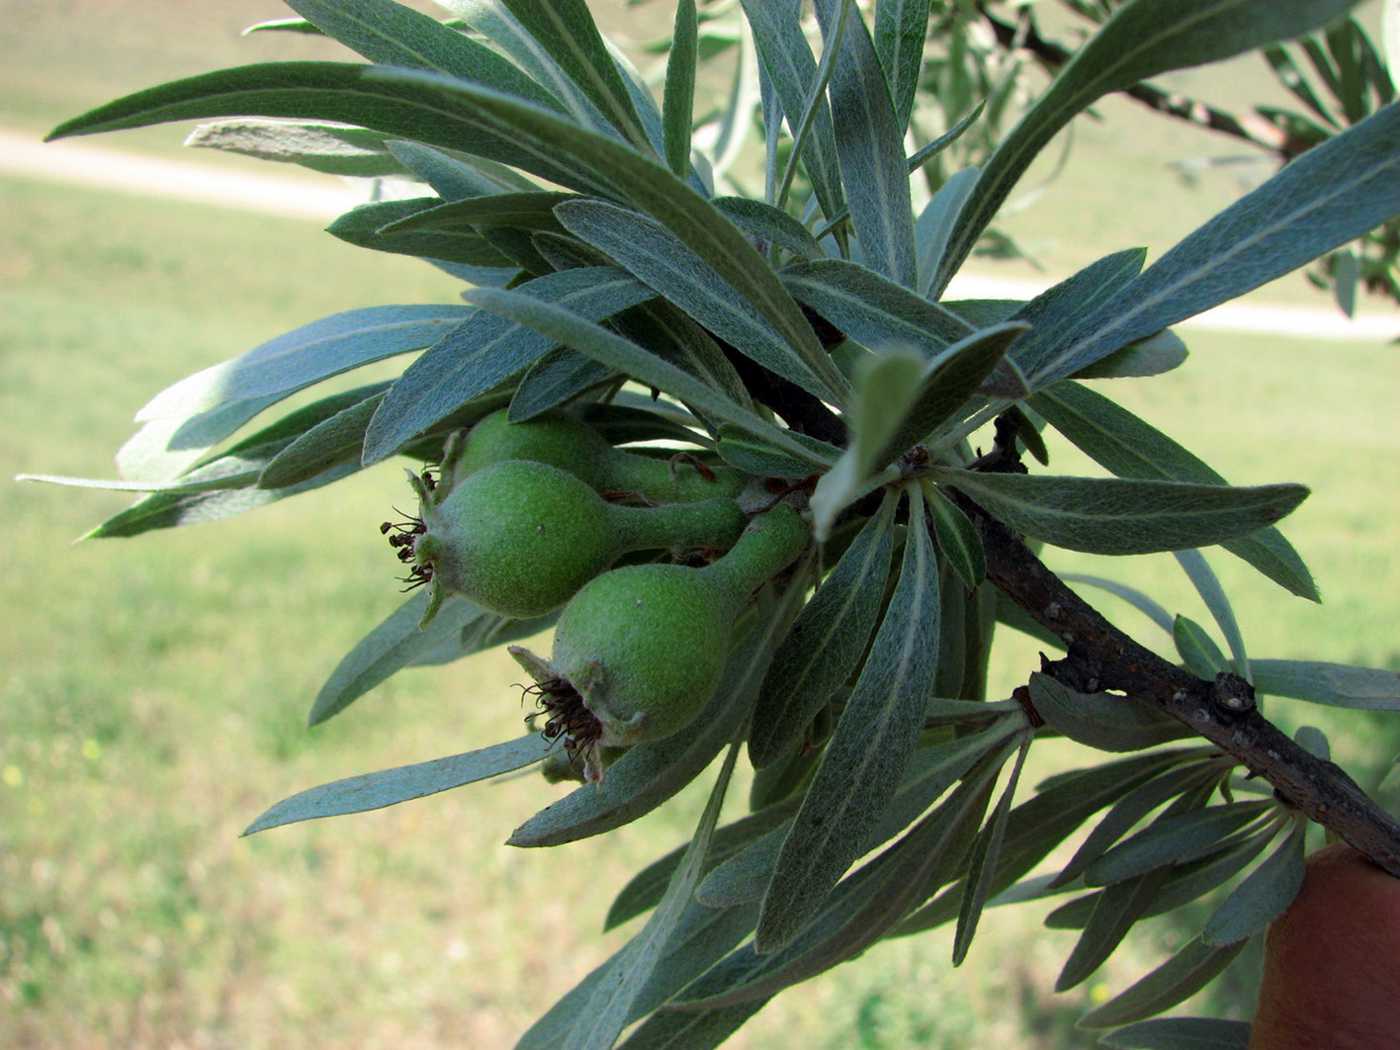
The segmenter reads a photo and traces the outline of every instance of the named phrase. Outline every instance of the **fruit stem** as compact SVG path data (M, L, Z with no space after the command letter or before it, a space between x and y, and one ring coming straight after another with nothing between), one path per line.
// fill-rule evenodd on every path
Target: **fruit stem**
M811 536L810 527L797 511L788 504L780 503L771 510L755 518L731 550L723 557L699 571L729 592L738 602L743 603L753 591L794 562L808 546Z
M738 540L746 525L746 517L733 499L720 498L687 503L664 504L656 507L632 507L609 504L607 512L615 532L619 553L651 549L691 550L698 549L728 550Z

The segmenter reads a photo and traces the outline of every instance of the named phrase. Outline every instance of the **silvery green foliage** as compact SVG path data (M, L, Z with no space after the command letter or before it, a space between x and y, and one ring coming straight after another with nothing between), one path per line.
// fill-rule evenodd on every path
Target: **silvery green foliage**
M1144 703L1030 673L1022 699L987 698L984 672L998 622L1028 623L996 595L972 508L1039 542L1102 555L1174 551L1230 653L1200 624L1109 578L1074 578L1143 609L1203 676L1231 667L1268 695L1345 707L1400 710L1400 680L1393 672L1246 655L1244 632L1203 549L1220 546L1296 596L1318 597L1306 566L1275 526L1308 492L1267 478L1235 488L1182 444L1074 377L1151 376L1185 361L1183 345L1163 329L1362 237L1400 213L1400 108L1352 113L1303 157L1144 269L1141 250L1114 253L1028 303L941 302L939 296L1035 157L1078 112L1145 77L1267 46L1326 26L1350 0L1134 0L1121 4L1022 119L947 183L916 218L908 180L967 133L1002 126L1006 92L966 99L961 122L906 156L921 78L946 76L925 49L936 4L877 0L870 21L851 0L820 0L807 22L797 0L747 0L716 20L682 1L659 98L598 31L583 0L444 0L452 18L441 22L387 0L293 0L299 16L258 29L325 33L369 61L269 63L206 74L121 98L60 126L53 137L204 119L192 142L342 174L410 178L423 186L416 199L368 204L337 220L330 232L367 249L414 255L463 278L462 306L374 305L321 319L172 385L144 407L119 480L40 479L144 494L91 535L125 536L227 516L324 485L391 457L439 462L462 429L501 407L515 420L571 411L615 445L655 439L748 476L746 510L787 498L809 513L818 540L793 569L760 589L739 621L719 686L689 731L628 749L605 773L519 823L510 844L544 848L611 831L660 806L725 756L698 830L620 888L607 924L647 917L631 939L524 1033L521 1047L608 1047L650 1047L714 1047L779 991L857 956L876 941L955 923L954 963L966 958L984 908L1074 892L1048 921L1081 932L1058 983L1067 989L1092 975L1140 919L1216 894L1198 939L1084 1019L1116 1045L1243 1045L1240 1026L1196 1018L1151 1019L1214 979L1292 898L1300 883L1306 826L1275 800L1233 797L1234 761ZM311 723L333 718L403 668L448 662L546 628L451 599L421 631L425 598L416 595L346 654L312 704ZM537 735L313 788L267 809L248 832L405 801L530 766L552 749ZM766 125L765 200L730 195L691 138L699 56L730 49L759 68L736 71L720 157L760 104ZM289 395L343 372L421 350L398 378L324 398L225 443ZM1027 751L1047 735L1105 755L1023 792L1020 780ZM1082 479L1019 466L1018 445L1044 464L1061 438L1081 448L1110 475ZM718 823L739 754L757 770L748 817ZM1011 428L996 471L964 439L995 416ZM1050 853L1092 822L1065 868L1036 873Z

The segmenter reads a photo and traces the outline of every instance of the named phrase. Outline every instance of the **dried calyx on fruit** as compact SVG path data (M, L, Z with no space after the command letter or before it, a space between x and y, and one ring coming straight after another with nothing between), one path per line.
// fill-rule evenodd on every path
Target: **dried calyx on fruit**
M456 482L491 465L508 460L527 460L546 463L574 475L600 493L624 495L652 503L688 502L738 494L745 478L726 467L711 467L689 453L679 453L668 459L657 459L614 448L590 425L561 413L549 413L524 422L510 422L504 409L482 418L444 456L445 470Z
M434 616L447 594L457 593L494 612L513 617L536 617L559 607L582 586L624 554L638 550L707 551L720 552L730 548L745 527L746 517L733 499L725 498L653 507L630 507L611 504L573 475L543 463L510 459L475 472L448 489L442 484L433 489L411 472L410 479L420 498L420 517L381 525L402 562L411 565L406 581L410 588L425 584L432 588L424 624Z
M509 651L534 679L537 702L548 718L545 735L563 738L568 754L582 763L586 780L597 781L603 776L603 749L663 739L688 726L715 692L728 656L733 626L755 589L794 562L810 541L809 527L792 507L782 504L756 518L727 555L703 568L656 564L624 567L598 576L579 591L564 609L556 629L552 658L548 662L523 647L512 646Z

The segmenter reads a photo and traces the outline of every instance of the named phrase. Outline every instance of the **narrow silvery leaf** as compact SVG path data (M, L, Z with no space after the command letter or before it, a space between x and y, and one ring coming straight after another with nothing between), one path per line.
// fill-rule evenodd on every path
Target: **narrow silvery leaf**
M253 822L242 834L249 835L271 828L302 821L378 809L490 778L541 760L556 743L532 732L523 737L471 752L343 779L298 793L273 806Z
M1302 887L1305 870L1304 857L1305 823L1299 822L1276 850L1247 877L1215 911L1202 932L1202 940L1209 945L1225 945L1242 941L1263 930L1289 907Z
M1115 1050L1248 1050L1251 1039L1251 1025L1247 1022L1226 1020L1213 1018L1177 1017L1143 1021L1104 1036L1099 1045Z
M752 31L758 55L793 132L812 93L811 89L817 78L817 65L801 27L801 0L740 0ZM825 215L832 218L844 209L845 199L841 185L830 109L824 99L819 104L812 122L813 129L801 158L812 184L814 193Z
M800 614L777 652L762 689L749 739L749 755L756 769L775 761L797 739L835 690L856 668L877 620L889 571L893 540L894 497L885 497L879 512L870 518Z
M1257 660L1252 662L1256 689L1262 694L1284 697L1333 706L1374 710L1400 710L1400 671L1365 668L1326 662L1283 660Z
M917 88L928 24L930 0L880 0L876 7L874 37L878 58L887 80L895 115L896 125L902 133L908 126Z
M685 787L709 764L732 735L740 720L747 717L779 637L790 623L801 588L792 585L763 621L750 625L732 650L718 689L688 729L667 739L635 745L609 767L603 781L583 786L537 814L513 832L507 844L525 847L551 846L606 832L643 816Z
M492 634L502 631L513 621L482 609L459 596L446 600L437 616L423 629L418 628L429 598L425 591L410 599L356 644L342 659L319 691L308 717L308 724L314 726L335 715L398 671L415 663L422 654L432 651L449 640L486 625ZM543 630L554 617L531 621L530 631Z
M1259 5L1250 0L1182 0L1166 5L1149 0L1138 0L1121 6L1088 44L1079 50L1029 112L1003 140L984 169L975 204L964 217L936 287L943 288L963 262L1012 189L1042 148L1074 117L1104 95L1168 71L1218 61L1282 39L1295 37L1327 23L1354 5L1355 0L1312 0L1284 5ZM1347 166L1323 164L1332 171L1346 171ZM1380 220L1370 220L1361 228L1368 229Z
M1218 674L1228 669L1229 664L1221 650L1200 624L1182 615L1177 615L1173 625L1173 641L1187 668L1199 677L1213 679Z
M876 459L877 466L891 460L948 423L993 374L1011 346L1028 329L1023 322L1008 322L977 331L956 342L926 368L919 380L912 404Z
M774 204L780 208L785 208L798 165L819 116L828 112L827 91L838 57L841 53L846 29L851 21L852 4L841 2L834 25L824 30L824 49L814 77L807 86L805 101L796 121L791 121L792 143L787 161L778 180Z
M62 124L49 135L50 139L180 120L227 116L287 117L339 121L449 149L466 149L494 160L518 165L556 183L588 192L606 191L611 185L579 159L560 160L545 149L529 149L481 115L458 108L449 113L413 84L387 82L384 67L333 63L303 62L262 64L218 71L156 87L121 98ZM400 76L436 77L440 74L400 72ZM510 100L536 114L548 111ZM493 99L507 98L492 91L484 91ZM452 81L467 90L465 81Z
M427 183L445 202L504 193L522 193L538 191L540 187L510 167L478 156L451 154L416 141L390 140L388 149L420 180Z
M453 330L406 370L387 396L366 434L364 460L367 465L388 457L408 441L447 416L469 400L517 376L555 347L557 341L515 321L481 311L467 323ZM560 304L589 320L601 320L651 298L653 293L634 278L615 268L581 267L538 278L521 285L515 294Z
M672 172L682 177L689 171L690 145L697 56L697 16L694 0L678 0L666 74L663 107L665 158Z
M1130 792L1114 804L1086 838L1051 884L1057 888L1075 881L1087 867L1101 856L1150 813L1168 801L1200 787L1212 778L1219 779L1221 774L1219 769L1203 763L1189 763L1172 768Z
M920 214L915 225L918 282L917 287L921 295L928 296L932 291L932 286L957 220L975 185L980 170L973 165L954 173L936 192Z
M1075 382L1061 382L1031 398L1029 405L1099 464L1120 477L1171 480L1210 484L1225 484L1225 479L1179 444L1114 402ZM1222 544L1225 548L1295 594L1317 602L1319 593L1304 563L1278 530L1269 528Z
M1113 580L1085 574L1067 574L1062 574L1063 581L1071 583L1081 583L1099 588L1117 596L1137 609L1168 634L1173 633L1174 621L1172 615L1156 601L1137 589Z
M1131 248L1112 253L1096 261L1038 295L1019 310L1014 317L1032 325L1037 330L1019 345L1014 359L1036 388L1042 386L1041 375L1056 350L1089 322L1095 311L1109 301L1140 274L1147 255L1145 248Z
M1242 635L1231 605L1219 580L1200 551L1196 550L1174 551L1174 556L1206 605L1231 650L1235 672L1246 680L1252 682L1251 670Z
M513 260L502 252L481 232L469 227L384 233L385 228L414 215L438 207L441 203L435 196L415 199L382 201L361 205L340 216L325 229L328 233L350 244L371 250L406 255L430 261L490 268L513 266Z
M723 908L760 901L769 881L783 842L790 830L791 821L788 820L752 842L709 872L697 890L696 899L706 907Z
M1295 741L1301 747L1317 757L1325 761L1331 761L1331 752L1330 743L1325 733L1316 726L1303 725L1294 734Z
M1281 484L1252 487L1233 487L1139 480L993 474L938 468L932 474L939 483L953 485L1011 528L1063 548L1103 554L1145 553L1208 545L1248 534L1287 515L1305 498L1309 491L1301 485Z
M369 363L431 345L474 313L469 307L445 305L404 305L363 308L332 315L277 337L237 357L195 373L154 396L135 416L139 421L188 415L239 400L286 396L315 383Z
M651 146L623 77L606 46L584 0L560 0L547 4L534 3L529 0L499 0L533 39L570 78L603 116L639 150L649 151Z
M1036 710L1049 725L1070 739L1104 751L1119 752L1139 750L1170 740L1190 735L1190 729L1182 723L1134 698L1102 693L1086 694L1075 692L1046 675L1034 671L1029 678L1030 695Z
M1083 1028L1109 1028L1127 1024L1153 1016L1184 1000L1205 986L1227 967L1244 948L1244 941L1239 941L1223 946L1213 946L1198 938L1190 941L1169 960L1142 978L1122 993L1082 1017L1078 1023Z
M754 59L754 47L751 33L747 24L742 22L734 55L735 64L727 97L722 107L722 115L707 158L710 162L712 180L725 176L737 158L746 141L753 122L753 111L758 99L758 66Z
M925 484L925 493L932 513L935 535L945 559L969 590L979 586L985 577L985 555L981 542L971 521L960 509L933 486Z
M1151 753L1062 774L1039 785L1037 795L1014 809L1010 815L1002 853L992 880L991 893L1001 892L1028 872L1093 814L1169 767L1200 756L1210 749L1182 749ZM909 917L898 929L901 935L932 928L957 917L960 909L961 883Z
M407 169L389 152L384 135L363 129L320 122L284 122L230 119L197 126L185 140L184 145L197 148L210 148L271 161L295 164L321 173L361 178L403 175Z
M1229 847L1213 854L1172 868L1157 899L1145 914L1151 916L1167 913L1192 902L1220 887L1241 872L1263 851L1275 834L1275 826L1265 825L1264 829L1241 838L1233 838ZM1051 928L1083 928L1100 893L1096 892L1071 902L1047 916L1046 925Z
M790 943L821 907L824 899L856 856L865 831L874 824L895 790L921 727L923 709L936 663L939 614L938 571L918 487L909 489L909 530L899 580L863 668L781 852L763 907L756 939L761 951L770 951Z
M825 461L808 447L786 436L785 432L682 370L634 343L606 330L564 307L515 292L494 289L476 288L462 294L494 313L529 327L558 343L563 343L639 381L669 393L718 421L727 422L800 458L810 459L818 468L826 466Z
M600 984L581 1011L579 1020L565 1043L565 1050L607 1050L612 1047L631 1018L634 1004L654 970L663 950L672 936L701 876L704 862L734 767L739 748L737 742L731 745L689 847L672 877L665 893L643 929L631 942L618 973Z
M796 480L807 478L817 471L809 460L796 458L764 441L725 424L721 426L716 450L724 461L744 473L760 477L771 476ZM833 464L843 450L821 443L813 448ZM790 437L801 441L805 436L790 431ZM805 444L816 440L807 438Z
M716 992L704 988L676 1005L685 1010L713 1008L769 997L777 991L826 970L860 953L880 938L920 897L940 886L961 858L958 843L976 833L1001 760L1008 753L1004 750L957 789L942 805L918 822L900 841L843 881L831 892L812 923L783 949L765 957L739 980Z
M1158 869L1111 886L1102 893L1079 939L1056 980L1055 991L1062 992L1074 987L1089 977L1109 957L1131 928L1150 906L1166 876L1166 871Z
M781 279L795 298L813 309L847 335L870 347L905 346L918 350L926 359L933 360L952 344L975 332L974 327L947 309L897 285L861 265L837 258L784 268Z
M829 89L837 155L853 226L865 258L872 268L897 284L912 289L917 281L910 190L900 128L868 29L858 11L853 11L841 39ZM823 34L829 41L838 19L840 6L854 0L816 0L816 10Z
M603 928L609 930L644 912L658 902L688 847L688 841L634 874L618 893L609 909ZM797 800L790 799L751 814L716 830L706 860L707 869L712 870L729 857L736 855L752 842L788 819L796 809Z
M1025 735L1006 786L990 820L977 837L965 881L966 887L955 933L952 960L955 967L962 964L971 945L990 890L990 880L996 866L1004 840L1009 812L1032 737Z
M266 489L283 488L307 480L340 463L358 461L365 432L384 395L384 389L344 409L308 430L276 455L263 469L257 479L258 487Z
M534 363L520 380L511 399L507 415L511 422L527 421L564 404L590 390L617 378L615 371L575 351L558 348Z
M900 430L907 414L914 406L925 370L923 358L913 351L892 349L863 358L857 367L847 424L850 436L848 445L832 469L821 477L810 499L814 536L819 543L827 540L836 517L865 492L865 485L875 468L881 465L890 441Z
M575 194L540 191L492 193L439 204L385 224L379 231L383 234L394 234L420 230L450 231L502 226L562 232L562 228L555 218L553 209L558 203L577 198Z
M740 289L732 285L673 234L647 216L601 201L578 200L560 205L555 212L568 231L609 256L630 273L747 356L777 374L786 376L814 395L828 400L838 397L846 384L824 353L822 369L815 369L793 348Z
M1359 264L1355 253L1350 249L1343 249L1333 253L1332 259L1333 263L1332 273L1334 297L1341 311L1349 318L1355 317L1356 291L1360 276Z
M1392 146L1400 129L1400 108L1389 105L1347 131L1307 152L1257 189L1189 235L1094 315L1093 323L1058 350L1042 374L1044 383L1078 371L1122 346L1248 292L1361 235L1400 212L1400 155Z
M559 102L513 64L482 43L441 24L436 20L390 0L357 0L353 5L326 0L288 0L288 5L324 32L375 63L432 70L526 99L538 105L559 109Z
M1074 374L1075 379L1097 379L1147 377L1163 374L1183 365L1190 354L1186 345L1172 330L1167 329L1128 345Z
M715 197L711 202L717 210L752 238L767 245L775 245L792 253L799 258L810 261L824 258L821 247L801 222L777 208L758 200L741 197Z
M735 367L714 337L679 309L668 302L658 300L647 304L616 319L612 324L620 334L644 346L699 379L744 409L754 408L753 399ZM707 421L712 431L719 429L713 421Z
M1145 873L1198 858L1216 850L1225 839L1270 810L1274 804L1270 801L1234 803L1165 815L1150 826L1107 852L1085 871L1085 882L1090 885L1110 885L1137 878Z

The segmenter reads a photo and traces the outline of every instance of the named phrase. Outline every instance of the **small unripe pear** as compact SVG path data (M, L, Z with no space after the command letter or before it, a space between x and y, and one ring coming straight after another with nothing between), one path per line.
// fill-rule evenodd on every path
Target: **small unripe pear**
M390 539L404 561L412 561L410 584L428 583L433 590L424 622L430 620L447 594L457 593L499 614L520 618L543 615L564 604L581 586L628 552L652 549L728 549L743 530L746 518L733 499L720 499L659 507L627 507L610 504L575 476L543 463L511 459L485 468L461 480L438 502L418 478L413 479L420 496L422 517Z
M547 662L520 646L509 651L536 680L541 704L564 730L570 752L583 754L585 774L591 781L602 777L599 747L626 746L671 736L693 721L715 691L728 658L733 626L755 588L791 564L807 547L809 528L793 508L781 505L756 519L727 555L705 568L664 565L631 566L607 572L590 581L566 606L556 629L552 659Z
M687 502L736 495L743 486L744 477L726 468L712 468L686 453L667 461L631 453L613 447L591 426L564 413L552 412L521 422L510 422L506 410L499 410L479 420L446 458L451 478L459 480L496 463L508 460L527 460L545 463L574 475L599 492L624 494L653 503Z

